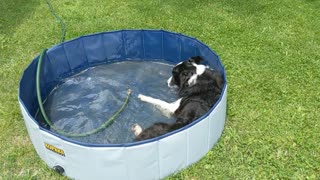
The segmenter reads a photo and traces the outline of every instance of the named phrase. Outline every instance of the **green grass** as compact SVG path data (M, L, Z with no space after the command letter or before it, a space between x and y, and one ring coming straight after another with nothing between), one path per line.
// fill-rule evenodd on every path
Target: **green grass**
M67 40L90 33L121 29L163 29L183 33L197 38L207 44L219 54L226 69L229 87L227 117L225 129L220 140L208 154L192 166L167 178L175 179L320 179L320 173L320 27L320 0L203 0L168 1L144 0L118 1L114 0L104 1L95 0L89 1L82 0L76 1L61 0L52 2L56 11L64 20L67 26ZM51 170L37 155L30 141L18 106L17 93L19 79L24 69L42 49L50 47L59 41L61 34L60 27L50 12L44 0L13 1L0 0L0 151L0 179L65 179Z

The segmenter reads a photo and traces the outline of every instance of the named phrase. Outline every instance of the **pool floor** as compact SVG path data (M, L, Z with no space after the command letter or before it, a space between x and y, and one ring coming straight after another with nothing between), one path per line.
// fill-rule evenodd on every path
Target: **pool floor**
M56 87L52 91L45 101L45 109L48 116L56 128L68 133L84 133L97 128L110 118L123 104L127 96L127 91L130 87L132 91L129 101L126 107L108 127L94 134L84 137L72 137L72 139L80 142L96 144L118 144L132 142L134 137L130 129L132 124L137 123L144 128L151 126L155 122L174 122L174 117L169 118L163 115L153 106L147 103L142 102L137 98L138 94L142 94L164 100L171 103L177 99L177 92L173 89L167 88L167 80L171 75L171 71L173 66L165 61L123 61L121 62L101 65L92 67L65 79Z

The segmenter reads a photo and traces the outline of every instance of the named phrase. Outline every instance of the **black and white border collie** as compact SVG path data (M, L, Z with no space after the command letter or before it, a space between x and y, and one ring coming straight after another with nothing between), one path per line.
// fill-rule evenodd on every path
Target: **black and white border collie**
M136 141L144 140L156 137L180 128L192 122L209 111L209 110L219 98L220 96L224 81L220 72L211 69L200 63L204 60L200 57L196 56L177 64L172 71L172 75L167 81L169 88L177 88L179 97L180 97L177 101L169 103L159 99L157 99L140 94L138 96L139 100L155 105L164 115L174 115L176 119L175 123L170 124L161 122L157 122L150 127L143 130L140 125L136 124L132 125L131 129L135 136Z

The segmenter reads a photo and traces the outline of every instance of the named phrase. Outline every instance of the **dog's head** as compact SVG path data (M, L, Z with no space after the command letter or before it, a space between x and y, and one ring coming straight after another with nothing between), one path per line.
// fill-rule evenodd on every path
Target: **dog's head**
M192 57L189 59L179 63L174 67L172 71L172 75L168 80L167 82L169 87L171 88L175 87L179 88L183 88L187 87L192 86L196 84L198 76L202 75L204 72L206 68L205 66L200 64L203 60L200 56L195 56L197 57Z

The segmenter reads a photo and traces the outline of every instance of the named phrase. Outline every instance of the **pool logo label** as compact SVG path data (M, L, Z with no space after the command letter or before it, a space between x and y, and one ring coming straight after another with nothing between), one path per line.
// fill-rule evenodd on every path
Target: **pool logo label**
M52 145L45 143L45 145L46 149L51 150L51 151L56 153L62 156L65 156L65 154L63 150L56 147Z

